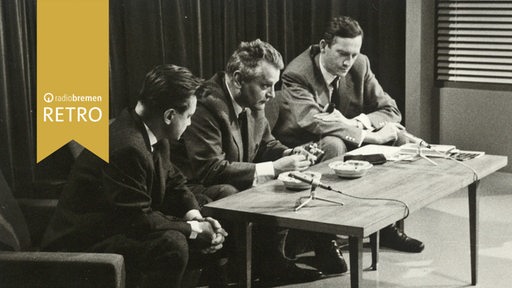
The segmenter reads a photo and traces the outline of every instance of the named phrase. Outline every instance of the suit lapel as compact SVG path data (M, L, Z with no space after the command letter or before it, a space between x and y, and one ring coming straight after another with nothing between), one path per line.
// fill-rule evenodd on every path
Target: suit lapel
M226 86L224 78L225 73L220 73L215 76L215 80L220 87L222 87L223 93L228 111L229 111L229 115L230 129L232 136L234 142L237 149L238 155L238 160L242 162L243 156L243 142L241 132L241 128L239 124L238 117L235 112L233 106L232 100Z
M317 83L315 90L316 95L317 99L317 103L319 103L321 107L328 105L330 101L329 90L321 72L319 64L319 53L316 53L313 59L315 66L314 64L315 82Z
M152 189L150 191L153 204L160 203L162 202L164 197L165 191L165 182L167 178L167 173L170 169L170 165L169 144L168 140L163 139L158 142L154 147L155 151L151 152L151 146L147 132L143 122L141 118L136 114L134 110L130 110L130 114L137 128L143 136L145 147L147 149L148 153L152 155L154 171L153 175L153 180L151 183L152 187L147 187Z
M154 203L162 203L165 193L167 174L170 169L170 165L169 144L167 140L162 140L156 145L154 153L153 151L153 156L155 171L155 177L153 182L152 197Z

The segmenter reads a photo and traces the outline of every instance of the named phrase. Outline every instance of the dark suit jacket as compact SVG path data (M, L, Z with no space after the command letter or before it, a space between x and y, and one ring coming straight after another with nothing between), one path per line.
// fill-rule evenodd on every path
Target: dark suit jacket
M241 131L237 116L234 110L232 101L224 82L224 73L217 73L213 78L205 82L197 91L198 100L197 109L192 118L192 124L187 129L182 137L186 146L191 167L196 179L206 185L221 184L230 184L241 190L251 187L254 179L255 171L255 163L276 160L282 157L282 152L288 148L283 145L272 136L264 111L252 111L248 108L248 153L247 162L242 162L243 146ZM175 155L183 157L185 155ZM187 161L178 161L182 163Z
M313 45L293 60L287 67L282 75L283 89L283 103L279 120L273 131L274 135L285 144L291 147L304 144L311 141L318 141L322 136L329 135L337 136L349 144L356 145L361 142L362 131L358 128L333 122L325 122L315 119L313 116L321 112L324 107L329 104L329 91L321 72L319 65L319 46ZM340 78L339 89L341 97L340 106L340 111L346 118L352 118L362 113L367 114L374 127L380 127L384 121L391 122L400 122L401 114L397 107L395 102L388 94L384 92L371 70L367 56L360 54L346 77Z
M190 225L180 219L169 215L181 217L191 209L198 209L197 201L193 195L185 186L186 179L169 160L169 144L167 140L160 140L160 153L155 154L158 159L155 166L147 134L142 121L134 111L124 110L110 126L110 163L106 163L86 149L78 158L59 202L56 214L50 224L43 241L43 248L50 250L78 251L83 250L115 234L141 235L154 231L171 229L180 231L187 237L190 233Z

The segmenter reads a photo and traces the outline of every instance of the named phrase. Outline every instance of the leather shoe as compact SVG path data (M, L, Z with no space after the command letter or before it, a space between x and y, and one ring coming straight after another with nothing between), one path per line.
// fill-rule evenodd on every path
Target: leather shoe
M283 263L276 265L268 265L268 268L263 270L259 278L263 282L274 282L293 283L297 283L310 282L315 281L321 278L323 274L317 270L301 268L296 266L294 262L287 260L283 261L279 261Z
M394 224L390 226L386 227L380 231L380 246L386 247L400 251L406 252L417 253L421 252L424 248L424 244L420 241L413 238L409 237L404 233L399 230Z
M316 258L318 264L318 268L326 275L333 274L338 274L347 272L348 268L345 260L335 240L333 240L325 247L317 248L315 252Z

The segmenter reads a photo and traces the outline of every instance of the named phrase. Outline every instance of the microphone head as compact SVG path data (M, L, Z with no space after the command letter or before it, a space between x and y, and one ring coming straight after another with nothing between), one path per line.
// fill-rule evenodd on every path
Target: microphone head
M293 171L288 174L288 175L293 178L299 180L306 182L307 182L311 183L313 180L313 178L308 175L304 173L302 173L298 171Z
M291 172L284 172L280 174L277 179L282 181L286 188L293 190L302 190L311 188L313 186L319 186L319 180L321 177L321 173L310 171L301 172L297 171L293 171Z
M420 145L421 146L425 147L430 149L432 146L423 140L421 140Z

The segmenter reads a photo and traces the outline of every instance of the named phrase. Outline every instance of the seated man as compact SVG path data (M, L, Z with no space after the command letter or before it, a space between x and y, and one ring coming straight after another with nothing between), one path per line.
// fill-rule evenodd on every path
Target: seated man
M193 172L187 156L188 154L187 148L182 138L177 141L170 141L170 148L173 155L172 161L174 165L180 169L187 179L187 187L195 196L200 207L202 207L206 204L216 200L224 198L239 192L234 186L227 184L202 185L200 180L195 178L197 176Z
M178 139L190 123L190 119L196 108L197 100L193 93L200 82L187 69L172 65L159 65L147 74L135 108L124 110L110 126L110 163L105 162L87 150L83 151L76 161L60 200L55 214L45 234L42 246L47 251L117 253L124 256L127 272L127 287L180 287L185 268L193 258L219 251L227 234L216 219L202 217L195 196L185 187L186 179L170 161L169 139Z
M280 117L273 131L274 135L286 145L300 145L313 141L318 141L319 148L325 151L323 160L333 158L344 154L349 150L360 146L364 143L384 144L396 141L403 142L399 137L401 115L394 100L383 90L371 70L368 58L360 52L363 39L363 32L357 21L347 17L338 17L331 21L319 45L313 45L293 60L282 74L283 89L283 104ZM409 252L420 252L425 247L422 243L405 235L392 226L383 230L381 234L382 245Z
M258 39L251 42L242 42L227 63L226 71L217 73L197 89L198 106L190 128L184 133L183 138L188 154L188 160L196 179L200 179L203 185L230 184L240 190L244 190L274 178L282 172L307 169L311 163L308 157L313 157L302 148L298 147L291 149L283 145L272 136L264 111L265 103L274 96L274 86L279 79L280 71L284 66L280 53L269 44ZM270 280L295 281L309 281L318 279L322 274L315 270L301 269L285 257L284 250L286 231L264 227L255 227L255 270ZM323 272L340 273L347 271L346 263L337 250L330 249L335 235L315 235L319 242L319 255L326 268ZM262 257L266 258L264 263Z

